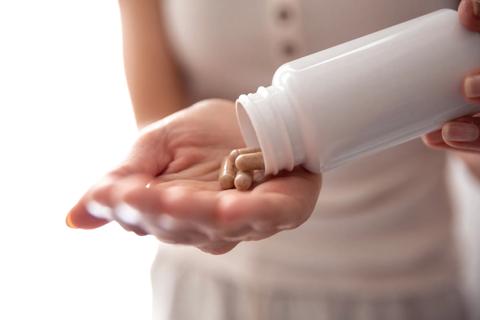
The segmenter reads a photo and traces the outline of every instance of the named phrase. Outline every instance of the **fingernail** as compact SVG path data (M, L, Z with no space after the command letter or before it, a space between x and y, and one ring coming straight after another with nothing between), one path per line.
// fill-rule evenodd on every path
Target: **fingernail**
M476 0L472 0L473 6L473 11L475 16L478 17L479 17L480 13L480 1Z
M112 214L112 210L111 208L96 201L92 200L93 201L89 201L86 205L86 208L90 215L96 218L107 220L109 220L109 221L113 219Z
M74 224L72 220L72 215L70 214L68 214L66 218L66 224L69 228L76 229L78 228L74 225Z
M442 133L443 137L446 141L457 142L471 142L476 141L479 137L479 130L477 126L473 124L469 123L463 123L458 122L454 123L449 123L445 125L442 129Z
M465 79L464 86L465 94L467 98L479 98L480 96L480 76L476 75L477 76L470 76Z

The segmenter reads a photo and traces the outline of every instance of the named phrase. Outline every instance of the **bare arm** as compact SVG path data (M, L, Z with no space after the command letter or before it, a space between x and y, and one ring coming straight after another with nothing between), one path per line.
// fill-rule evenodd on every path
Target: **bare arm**
M126 75L137 124L139 128L166 116L186 106L186 99L179 73L176 67L173 56L169 48L162 20L161 0L119 0L122 22L124 49L124 55Z

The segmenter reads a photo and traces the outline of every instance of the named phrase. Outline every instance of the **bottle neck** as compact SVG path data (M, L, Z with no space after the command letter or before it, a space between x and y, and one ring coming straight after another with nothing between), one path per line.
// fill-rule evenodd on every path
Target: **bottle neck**
M236 103L237 118L245 142L248 147L260 147L263 153L266 174L276 174L282 170L292 170L295 166L303 163L305 159L305 150L303 146L300 123L298 122L294 107L284 89L274 86L260 87L256 93L240 96Z

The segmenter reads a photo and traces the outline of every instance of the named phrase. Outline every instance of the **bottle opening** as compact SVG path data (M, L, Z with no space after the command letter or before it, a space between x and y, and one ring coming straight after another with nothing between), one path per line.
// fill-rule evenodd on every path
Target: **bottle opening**
M254 147L259 148L262 150L265 166L265 174L276 174L278 170L274 160L272 157L272 148L266 137L265 130L265 123L262 122L263 119L259 113L258 107L251 99L251 95L241 95L236 103L236 108L237 120L245 143L247 147Z
M236 106L236 112L241 132L247 147L260 147L255 130L251 121L244 107L240 101L237 101Z
M262 150L266 174L276 174L281 170L292 170L294 166L294 160L293 150L289 136L289 130L285 123L281 113L285 112L285 108L282 104L285 100L281 93L276 88L270 87L266 88L260 87L255 94L241 95L236 102L236 108L237 118L241 131L243 137L247 147L258 147Z

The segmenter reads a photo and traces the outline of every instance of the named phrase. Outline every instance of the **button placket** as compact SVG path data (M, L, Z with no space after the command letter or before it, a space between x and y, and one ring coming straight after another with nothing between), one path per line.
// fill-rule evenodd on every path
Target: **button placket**
M301 0L268 0L268 21L271 44L272 57L277 65L293 60L302 56L305 54L305 44L300 3Z

